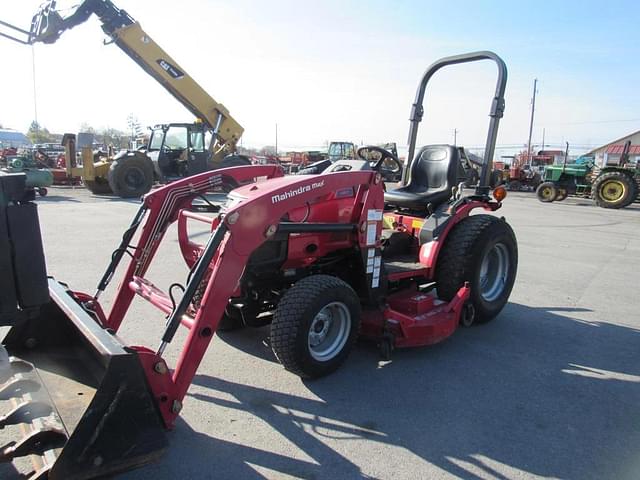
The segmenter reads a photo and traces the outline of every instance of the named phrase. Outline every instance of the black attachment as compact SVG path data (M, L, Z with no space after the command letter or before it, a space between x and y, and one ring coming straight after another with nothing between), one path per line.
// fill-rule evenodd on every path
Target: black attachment
M22 173L14 174L0 174L0 273L0 325L12 325L20 318L37 313L39 306L48 302L48 293L45 262L38 220L37 205L29 201L34 194L33 190L25 188L26 175Z
M113 276L116 269L124 254L128 252L128 248L130 248L130 243L138 227L142 221L146 212L147 208L145 205L141 205L130 226L124 233L120 245L113 253L110 263L102 277L98 285L97 290L96 297L105 290Z
M165 344L170 343L178 328L182 317L191 303L195 294L197 291L218 248L226 235L228 228L224 222L221 222L211 236L200 258L191 273L183 295L180 301L167 320L166 327L162 340L162 345L159 350L163 350Z

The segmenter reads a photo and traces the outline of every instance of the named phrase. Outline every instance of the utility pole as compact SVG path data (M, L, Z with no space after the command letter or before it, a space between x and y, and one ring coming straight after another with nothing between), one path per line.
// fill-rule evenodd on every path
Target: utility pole
M33 89L34 115L35 125L36 123L35 141L39 143L39 127L37 109L37 97L36 78L36 74L35 51L34 46L32 43L31 47L32 55L32 67Z
M276 122L275 127L275 155L277 158L278 154L278 125Z
M531 164L531 146L532 134L534 118L535 106L536 93L537 81L537 77L534 82L531 113L529 133L528 141L527 164Z
M457 146L457 131L458 131L455 127L454 129L454 146Z
M542 139L542 150L546 149L545 148L545 128L543 128Z

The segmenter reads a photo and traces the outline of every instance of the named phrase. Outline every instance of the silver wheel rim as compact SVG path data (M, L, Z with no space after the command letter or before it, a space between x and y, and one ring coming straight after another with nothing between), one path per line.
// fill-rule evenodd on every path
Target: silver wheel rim
M496 243L486 254L482 261L480 272L480 294L485 301L491 302L497 299L503 292L506 286L509 270L509 253L507 247L502 243Z
M316 361L325 362L334 358L341 352L349 337L351 326L351 315L346 305L340 302L333 302L324 306L316 315L311 323L308 334L308 348L311 355Z

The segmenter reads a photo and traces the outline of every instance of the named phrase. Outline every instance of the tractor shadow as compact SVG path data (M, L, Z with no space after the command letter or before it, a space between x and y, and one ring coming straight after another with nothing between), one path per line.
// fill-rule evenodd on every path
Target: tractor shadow
M53 194L49 194L44 197L38 196L37 195L35 199L36 203L49 203L68 202L79 203L82 201L71 196Z
M266 438L257 434L237 443L230 440L232 433L216 439L193 429L184 422L178 424L167 455L160 464L132 474L131 478L207 478L207 468L219 478L265 478L254 466L270 469L272 478L288 475L303 478L368 478L369 472L378 472L379 478L425 478L437 471L461 478L511 478L532 475L567 479L638 478L640 463L636 448L640 441L640 361L638 357L640 331L634 328L581 320L571 315L589 310L569 308L536 308L509 303L500 317L490 324L461 330L441 345L395 352L392 362L377 363L377 354L369 348L357 347L345 365L332 376L304 383L310 398L198 374L193 381L197 387L190 398L211 403L224 420L247 414L274 432ZM288 455L267 451L278 436L296 448L287 448Z

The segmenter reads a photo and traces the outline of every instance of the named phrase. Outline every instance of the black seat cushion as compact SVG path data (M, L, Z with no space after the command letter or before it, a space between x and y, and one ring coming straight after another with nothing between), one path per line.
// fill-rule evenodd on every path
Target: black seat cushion
M460 165L459 152L455 147L448 145L430 145L422 148L417 154L411 168L411 175L409 183L405 186L397 189L385 192L384 197L386 204L403 208L418 210L426 209L429 203L434 208L451 198L452 189L457 183L458 170Z

